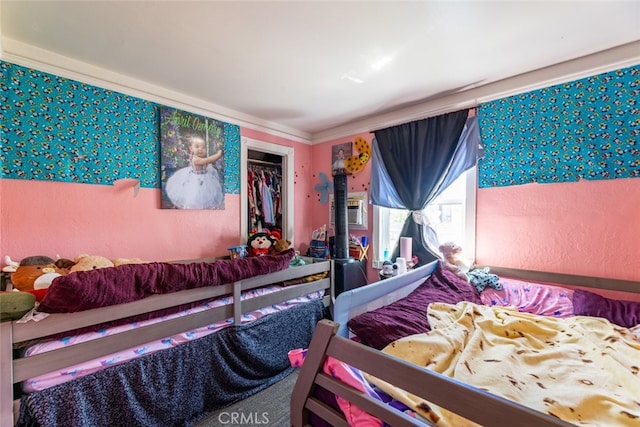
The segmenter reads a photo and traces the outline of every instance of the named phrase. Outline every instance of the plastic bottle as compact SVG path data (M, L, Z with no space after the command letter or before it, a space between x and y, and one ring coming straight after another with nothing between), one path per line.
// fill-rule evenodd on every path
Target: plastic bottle
M389 252L387 248L385 248L383 252L383 261L384 261L388 260L389 254Z

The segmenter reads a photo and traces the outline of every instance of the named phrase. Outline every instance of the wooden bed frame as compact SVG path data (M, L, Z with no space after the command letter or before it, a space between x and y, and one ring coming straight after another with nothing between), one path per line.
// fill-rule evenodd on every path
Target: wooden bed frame
M323 289L329 291L323 301L326 306L330 306L333 293L333 263L328 260L290 268L277 272L253 277L220 286L198 288L162 295L156 295L131 303L67 314L53 314L38 322L19 323L15 321L0 322L0 426L14 426L21 401L12 399L14 385L26 379L158 339L190 330L232 317L238 325L242 315L258 309L276 304ZM184 304L218 297L232 294L235 303L146 326L141 328L51 351L44 354L23 358L13 359L13 345L55 334ZM325 278L286 287L279 291L243 301L239 300L241 292L269 285L301 278L328 272Z
M314 413L334 426L349 426L345 416L324 403L314 395L315 386L320 386L346 399L372 415L394 426L425 425L412 418L346 385L339 380L323 373L323 366L326 355L335 358L468 419L484 426L497 426L513 425L513 420L518 420L518 426L528 427L555 426L569 426L573 425L559 419L464 384L457 380L424 369L349 339L348 320L358 314L390 303L407 295L428 277L436 269L437 261L399 276L345 292L336 299L334 306L334 321L322 320L316 329L292 395L291 404L291 425L296 427L309 425L309 414ZM598 289L640 293L640 282L511 269L495 267L490 270L502 277L541 282Z

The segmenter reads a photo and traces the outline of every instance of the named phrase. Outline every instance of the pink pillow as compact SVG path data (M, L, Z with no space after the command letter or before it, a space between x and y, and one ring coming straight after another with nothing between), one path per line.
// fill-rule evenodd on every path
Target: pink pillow
M512 306L517 307L519 311L535 314L558 317L566 317L574 315L573 306L573 290L551 285L535 283L505 278L500 278L500 282L503 287L502 291L491 288L486 288L480 295L483 304L489 306Z

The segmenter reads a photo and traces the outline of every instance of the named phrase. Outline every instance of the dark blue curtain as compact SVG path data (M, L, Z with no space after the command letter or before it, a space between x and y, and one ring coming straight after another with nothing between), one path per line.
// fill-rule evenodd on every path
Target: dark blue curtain
M462 174L477 164L478 160L483 155L480 135L478 117L474 116L467 119L462 133L459 139L458 144L452 163L443 180L434 198L439 195ZM427 203L431 202L432 198Z
M412 253L418 257L419 266L434 260L438 257L430 247L437 238L434 231L420 213L426 206L465 170L466 165L473 161L470 167L474 165L477 158L477 141L474 155L469 153L474 151L470 138L462 137L469 114L467 109L376 131L373 147L371 194L373 204L386 207L407 209L411 211L402 227L401 236L412 238L413 244ZM466 135L477 134L477 120L470 125L475 127L475 131L467 126ZM399 245L396 244L392 258L399 256Z

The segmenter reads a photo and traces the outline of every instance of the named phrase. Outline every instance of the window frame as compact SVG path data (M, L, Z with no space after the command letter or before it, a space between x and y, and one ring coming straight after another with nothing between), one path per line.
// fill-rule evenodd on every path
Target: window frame
M477 166L467 170L460 178L465 178L465 231L464 242L460 242L464 249L465 255L475 259L476 216ZM373 259L379 262L377 266L374 260L374 267L381 268L381 263L384 259L385 244L390 253L393 249L394 242L389 242L382 236L388 236L389 232L389 220L390 212L388 208L380 207L373 204L373 226L372 230L373 252Z

